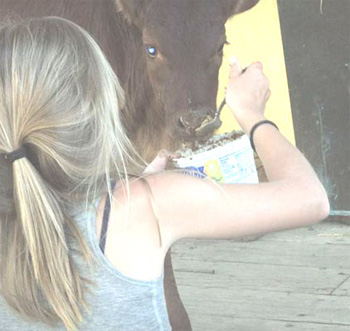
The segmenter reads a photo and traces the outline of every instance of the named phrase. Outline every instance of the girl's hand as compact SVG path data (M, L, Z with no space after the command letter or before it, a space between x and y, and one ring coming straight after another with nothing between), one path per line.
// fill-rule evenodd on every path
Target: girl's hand
M252 64L243 72L238 62L233 58L231 58L230 78L226 93L226 101L233 113L233 114L240 125L245 132L249 133L252 126L257 122L264 119L264 112L266 103L270 95L269 84L269 80L264 74L262 64L258 62Z
M147 166L143 173L144 174L150 174L164 171L171 156L171 154L166 150L161 150L157 155L153 161Z

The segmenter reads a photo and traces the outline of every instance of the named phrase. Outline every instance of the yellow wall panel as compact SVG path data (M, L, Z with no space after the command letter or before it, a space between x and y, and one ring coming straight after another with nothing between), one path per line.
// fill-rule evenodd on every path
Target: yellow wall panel
M291 142L295 145L295 140L289 94L283 47L277 4L277 0L260 0L260 3L250 10L235 17L227 22L226 27L226 31L227 39L230 44L225 47L223 64L220 70L219 77L218 105L224 97L224 89L227 84L229 73L229 58L234 55L244 67L255 61L259 61L263 63L265 73L270 80L271 86L271 96L267 104L265 115L279 126L280 130L287 138ZM227 106L223 110L221 116L223 123L218 132L225 132L240 128L239 127Z

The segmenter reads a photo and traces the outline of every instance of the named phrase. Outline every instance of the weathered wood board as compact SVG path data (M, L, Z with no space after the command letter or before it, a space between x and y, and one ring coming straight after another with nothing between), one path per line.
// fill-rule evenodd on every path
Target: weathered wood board
M243 331L271 331L290 330L341 331L350 330L350 257L348 253L350 248L350 227L343 224L325 222L315 226L265 235L257 241L244 243L227 240L182 240L172 247L172 254L175 273L180 292L191 319L194 331L238 330Z
M210 315L201 315L195 317L194 321L193 321L197 328L196 330L209 330L210 325L217 325L221 327L217 329L211 329L211 331L217 330L224 331L258 331L262 330L277 331L299 331L303 330L312 331L349 331L349 325L330 324L301 322L293 320L287 321L270 320L262 318L243 318L237 317L233 319L230 317L222 316L218 317Z

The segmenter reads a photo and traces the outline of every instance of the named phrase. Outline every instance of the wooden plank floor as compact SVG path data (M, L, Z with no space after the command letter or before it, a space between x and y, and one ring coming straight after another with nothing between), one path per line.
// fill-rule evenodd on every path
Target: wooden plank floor
M235 242L231 240L184 240L177 243L172 249L173 263L180 293L190 317L194 331L284 331L350 331L350 226L333 222L325 222L311 227L266 235L255 242Z

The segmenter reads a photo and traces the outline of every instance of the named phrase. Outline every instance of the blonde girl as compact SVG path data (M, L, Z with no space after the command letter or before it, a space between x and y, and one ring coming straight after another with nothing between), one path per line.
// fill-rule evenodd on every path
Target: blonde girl
M266 170L270 182L256 185L218 185L208 181L175 173L163 172L147 176L145 180L127 182L127 173L138 167L133 149L125 134L119 119L117 106L123 104L123 94L117 79L98 46L90 36L75 24L59 18L45 18L4 24L0 31L0 330L148 330L170 330L163 289L163 274L164 258L170 246L180 238L231 238L309 225L327 217L329 210L327 195L311 166L299 151L288 142L264 116L265 104L269 96L269 86L260 63L253 64L243 73L237 63L231 64L231 75L226 99L240 125L248 134L255 125L253 142ZM155 169L164 168L168 156L164 153L152 164ZM114 189L109 183L116 182Z

